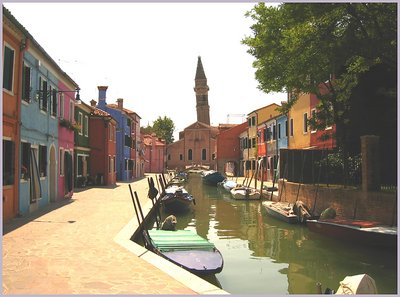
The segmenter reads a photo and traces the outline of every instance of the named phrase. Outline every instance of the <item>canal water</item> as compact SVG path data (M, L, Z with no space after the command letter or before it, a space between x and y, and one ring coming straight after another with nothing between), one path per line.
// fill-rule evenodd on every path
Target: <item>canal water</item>
M221 252L224 259L224 267L221 273L205 279L232 294L308 294L317 293L316 282L322 283L322 292L328 287L336 291L340 282L346 276L367 273L375 280L379 294L397 294L397 251L354 245L325 237L309 231L306 226L288 224L275 219L268 216L260 201L238 201L230 198L230 194L223 189L203 184L200 175L191 174L188 182L183 186L195 197L196 203L188 213L177 215L178 229L194 230L201 236L214 243ZM163 217L169 214L163 212Z

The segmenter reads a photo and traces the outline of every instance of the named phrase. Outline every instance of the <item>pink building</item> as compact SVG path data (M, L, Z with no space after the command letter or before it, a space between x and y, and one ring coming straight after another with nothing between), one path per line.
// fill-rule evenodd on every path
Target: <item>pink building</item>
M165 168L166 156L166 145L165 141L157 137L154 133L150 135L148 134L143 135L144 152L145 162L145 172L150 173L163 173Z
M59 172L58 177L58 192L57 199L72 197L73 193L74 175L74 157L74 130L75 120L74 115L75 97L75 93L73 90L78 86L68 86L60 82L58 86L60 91L64 91L59 94L59 104L58 113L59 123L58 130L59 164L58 168Z

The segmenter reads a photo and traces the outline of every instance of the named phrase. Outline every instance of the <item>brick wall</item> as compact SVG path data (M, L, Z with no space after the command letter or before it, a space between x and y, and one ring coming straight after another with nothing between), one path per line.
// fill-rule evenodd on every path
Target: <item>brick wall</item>
M293 203L297 200L304 202L312 211L315 207L314 213L319 214L328 207L333 207L336 211L338 217L354 219L363 219L377 221L390 225L397 225L397 197L396 193L373 192L372 191L366 192L360 190L339 188L322 186L318 187L306 184L298 184L285 181L283 186L282 180L279 180L279 187L278 200L285 201Z

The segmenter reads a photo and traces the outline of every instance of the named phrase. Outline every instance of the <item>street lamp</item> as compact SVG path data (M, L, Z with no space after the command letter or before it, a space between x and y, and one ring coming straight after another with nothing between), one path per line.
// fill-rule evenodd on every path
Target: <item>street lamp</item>
M77 104L81 104L80 95L79 93L80 89L78 86L75 90L57 90L55 89L49 92L48 90L37 90L36 97L37 101L42 93L42 95L46 94L48 98L49 97L54 96L58 93L68 93L72 92L76 93L75 100L75 101Z

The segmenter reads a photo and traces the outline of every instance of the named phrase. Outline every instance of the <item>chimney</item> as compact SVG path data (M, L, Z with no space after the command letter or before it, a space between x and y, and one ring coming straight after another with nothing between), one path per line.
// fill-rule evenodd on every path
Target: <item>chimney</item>
M106 92L108 88L108 86L98 86L99 94L99 100L98 107L103 110L105 109L106 103Z
M96 103L98 103L96 101L92 99L90 102L90 103L92 107L96 107Z
M122 110L123 108L123 98L119 98L117 99L118 109Z

